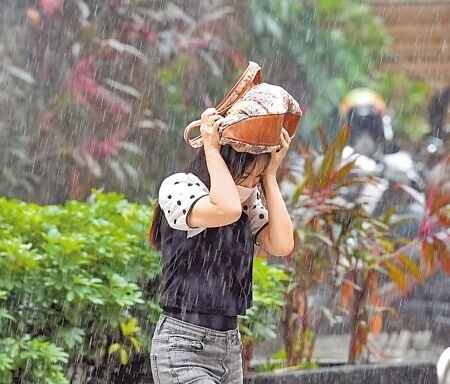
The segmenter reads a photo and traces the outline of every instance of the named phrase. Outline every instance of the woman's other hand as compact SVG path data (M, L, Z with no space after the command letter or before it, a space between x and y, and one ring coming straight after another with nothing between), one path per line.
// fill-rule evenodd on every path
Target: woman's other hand
M277 171L285 156L290 147L291 139L286 129L283 128L280 135L281 141L281 148L276 150L272 151L270 161L264 173L264 176L276 176Z
M294 248L293 227L292 222L279 188L276 176L277 171L289 148L291 140L287 131L283 128L281 134L281 147L271 153L271 158L269 163L263 176L263 184L266 203L268 214L268 225L263 229L259 233L256 240L264 249L272 255L284 256L290 254Z
M200 130L203 141L205 151L212 149L220 150L219 137L218 131L220 123L223 119L222 115L217 114L217 110L214 108L208 108L202 113L201 118L201 123Z

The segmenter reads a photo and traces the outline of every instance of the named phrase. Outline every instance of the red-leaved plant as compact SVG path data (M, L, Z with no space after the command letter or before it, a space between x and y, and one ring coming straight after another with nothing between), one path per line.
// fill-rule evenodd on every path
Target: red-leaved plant
M385 356L368 343L369 332L377 336L383 328L383 312L389 308L385 306L386 300L380 292L379 286L387 277L401 294L406 294L412 285L425 279L436 266L436 260L449 273L449 254L443 237L448 238L448 232L442 231L442 227L448 228L448 217L449 189L434 184L430 187L426 207L426 213L419 235L419 239L400 247L393 234L391 219L394 212L390 211L379 218L367 213L362 204L357 203L349 191L369 183L375 183L376 179L361 172L355 164L356 160L342 160L342 153L349 135L349 127L344 127L333 143L329 143L323 131L319 129L323 147L322 155L305 146L299 146L304 161L303 174L290 201L290 208L295 227L296 247L291 257L288 269L292 275L292 281L287 293L287 301L283 322L285 330L285 346L288 366L307 364L312 361L316 331L324 316L332 325L342 321L351 335L347 362L356 363L372 352L382 360ZM423 260L422 266L406 251L417 243L421 241ZM316 295L319 288L322 295Z

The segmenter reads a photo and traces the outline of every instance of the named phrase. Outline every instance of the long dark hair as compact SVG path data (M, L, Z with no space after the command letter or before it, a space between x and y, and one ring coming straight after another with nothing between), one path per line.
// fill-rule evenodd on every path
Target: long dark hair
M265 153L256 155L245 152L237 152L229 145L225 145L221 147L220 152L229 170L232 177L236 184L246 179L245 174L253 171L260 159L263 163L263 169L266 168L270 160L270 153ZM210 190L210 176L208 171L204 149L202 146L194 159L189 163L184 172L195 174ZM159 230L163 213L157 201L153 209L153 220L149 235L149 242L155 249L160 249L160 235Z

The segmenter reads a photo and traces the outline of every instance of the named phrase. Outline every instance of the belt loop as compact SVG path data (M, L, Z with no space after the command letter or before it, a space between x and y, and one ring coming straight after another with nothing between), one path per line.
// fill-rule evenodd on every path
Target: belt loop
M206 341L211 340L211 333L210 329L206 328L205 335L205 339Z
M158 334L160 333L161 328L163 324L167 318L165 315L161 314L158 322L155 329L155 333Z
M232 340L232 332L234 331L230 330L226 332L227 339L227 343L230 344Z

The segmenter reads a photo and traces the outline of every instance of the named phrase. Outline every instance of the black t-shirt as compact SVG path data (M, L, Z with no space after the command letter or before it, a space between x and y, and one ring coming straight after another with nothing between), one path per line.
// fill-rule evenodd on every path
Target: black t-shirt
M194 174L177 173L164 180L159 191L159 202L164 213L160 228L164 283L160 303L163 308L173 308L210 314L232 316L245 313L252 305L252 271L254 247L254 240L257 234L268 223L268 213L262 202L257 187L242 204L243 211L239 220L229 225L217 228L192 228L187 225L186 218L196 201L209 193L207 188Z

